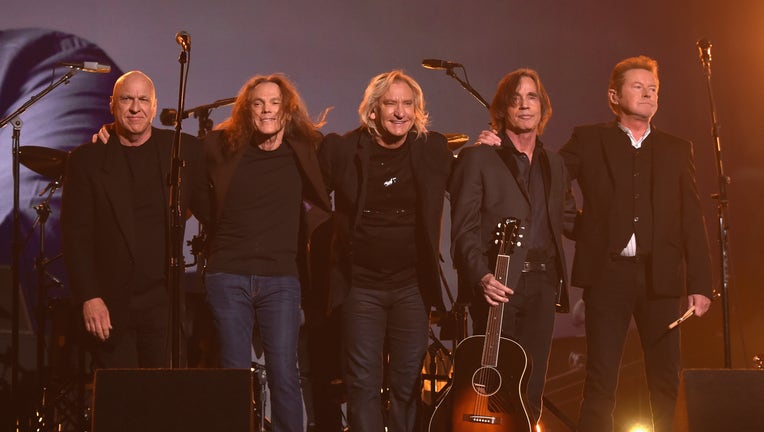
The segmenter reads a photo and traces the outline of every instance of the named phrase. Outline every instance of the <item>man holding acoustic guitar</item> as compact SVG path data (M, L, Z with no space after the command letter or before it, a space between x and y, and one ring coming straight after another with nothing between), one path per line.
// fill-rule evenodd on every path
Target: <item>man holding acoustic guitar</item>
M491 123L501 138L501 146L474 146L463 150L457 159L450 185L452 220L452 255L461 280L472 301L470 309L477 334L485 332L486 336L472 336L461 343L455 355L453 384L447 395L438 406L432 420L441 430L475 430L472 423L514 425L510 430L529 430L540 420L544 385L556 311L568 312L567 279L562 234L571 230L575 219L576 209L563 159L545 148L539 138L552 113L549 97L537 73L528 69L520 69L506 75L500 82L490 107ZM498 257L494 239L497 225L503 220L500 234Z

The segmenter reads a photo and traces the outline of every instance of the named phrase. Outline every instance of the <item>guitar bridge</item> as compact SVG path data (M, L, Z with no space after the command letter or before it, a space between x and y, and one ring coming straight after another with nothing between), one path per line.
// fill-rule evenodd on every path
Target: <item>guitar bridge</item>
M467 422L473 423L486 424L497 425L501 424L501 419L493 416L476 415L468 414L463 414L463 420Z

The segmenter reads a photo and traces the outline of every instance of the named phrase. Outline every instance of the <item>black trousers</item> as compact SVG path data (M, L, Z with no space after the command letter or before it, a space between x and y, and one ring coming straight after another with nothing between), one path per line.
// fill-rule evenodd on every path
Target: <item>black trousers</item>
M639 332L643 352L655 432L667 432L672 430L679 381L680 361L680 336L679 329L668 330L668 324L679 317L680 298L658 297L650 293L645 260L626 261L621 259L611 259L604 267L600 281L584 291L587 356L586 377L579 419L579 432L606 432L614 430L613 415L619 370L626 338L632 315Z
M389 431L412 432L415 428L418 405L420 399L422 362L427 348L429 323L428 316L418 287L414 285L386 290L352 287L343 304L343 330L345 354L345 381L347 388L350 427L353 432L383 432L386 423ZM389 415L385 423L380 390L385 386L385 342L389 359L386 377L389 390Z
M157 286L145 292L135 295L131 299L128 321L124 327L116 326L111 330L109 340L101 342L91 337L89 344L93 358L93 365L94 369L109 368L160 368L169 367L169 297L164 286Z
M523 347L531 360L531 368L526 396L534 423L541 418L542 400L552 337L554 328L556 295L559 281L557 272L553 265L545 271L523 273L517 286L511 288L515 291L504 308L502 336L515 340ZM470 311L473 317L474 334L485 334L488 306L482 296L473 301Z

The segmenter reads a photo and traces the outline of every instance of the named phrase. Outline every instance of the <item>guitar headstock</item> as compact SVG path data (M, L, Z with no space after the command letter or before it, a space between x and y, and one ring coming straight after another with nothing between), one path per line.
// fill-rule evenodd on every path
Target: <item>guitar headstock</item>
M512 217L506 217L501 219L497 225L494 242L498 249L498 254L503 255L510 255L515 245L520 227L520 223L519 219Z

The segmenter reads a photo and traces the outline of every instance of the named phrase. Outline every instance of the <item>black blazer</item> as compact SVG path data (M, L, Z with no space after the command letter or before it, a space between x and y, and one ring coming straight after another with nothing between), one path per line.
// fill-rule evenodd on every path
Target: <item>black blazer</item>
M201 166L195 179L195 188L203 191L199 196L199 201L194 214L208 228L208 246L214 241L216 224L220 218L231 181L246 148L231 156L227 155L223 152L224 131L216 130L204 137ZM284 141L294 152L302 178L303 190L303 207L300 238L303 245L298 253L301 260L305 258L311 234L321 224L329 220L331 212L331 205L322 177L317 155L316 145L321 143L312 143L305 140L285 137ZM307 269L301 264L300 272L304 282L307 282Z
M651 134L646 138L652 142L652 173L651 192L653 215L652 252L648 267L654 292L660 295L681 296L685 291L689 294L702 294L711 298L711 277L709 248L703 215L695 181L695 172L692 143L664 132L651 125ZM613 123L576 127L570 139L560 152L566 163L571 179L577 179L583 195L583 210L575 229L576 251L573 264L572 283L585 289L595 283L608 256L608 229L610 208L613 204L613 176L615 172L631 171L631 159L620 158L614 148L624 140L624 132Z
M131 291L125 286L132 279L135 253L134 249L135 233L142 228L135 226L131 199L130 172L117 136L113 132L107 143L86 143L73 150L68 159L63 191L62 212L63 252L73 297L79 304L92 298L101 297L109 308L111 321L116 328L126 322ZM191 177L191 170L196 166L200 147L195 137L183 133L180 157L186 161L186 166L182 169L181 204L184 212L190 207L193 194L191 183L184 180ZM169 210L169 192L168 177L174 131L152 128L151 139L157 142L163 191ZM166 238L157 239L157 247L166 247Z
M523 223L530 215L530 202L498 152L507 150L483 145L466 148L460 152L449 187L451 198L451 253L462 283L460 287L470 292L460 292L460 296L472 298L478 288L481 278L487 274L495 272L495 257L490 257L497 223L505 217L516 217ZM561 283L558 295L558 312L568 312L569 302L567 288L567 269L561 235L572 230L576 215L576 207L563 161L556 153L542 150L536 163L541 163L549 219L555 242ZM511 288L517 285L528 250L521 240L515 247L510 260L510 266L506 285ZM512 145L503 141L502 146ZM538 140L536 146L543 145Z
M330 310L341 304L350 288L351 275L352 233L365 205L370 146L377 145L367 128L359 128L342 135L330 134L325 137L319 157L327 188L334 192L335 224L332 253L330 292L327 306ZM433 306L443 310L442 291L439 269L439 258L440 232L444 197L453 158L444 135L434 132L429 132L417 139L413 133L409 136L411 143L411 160L417 199L417 213L416 228L419 244L418 280L423 300L428 309Z

